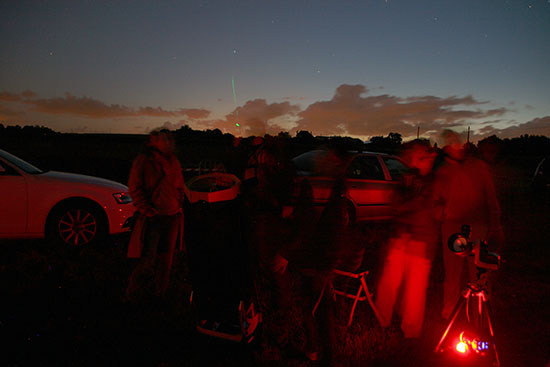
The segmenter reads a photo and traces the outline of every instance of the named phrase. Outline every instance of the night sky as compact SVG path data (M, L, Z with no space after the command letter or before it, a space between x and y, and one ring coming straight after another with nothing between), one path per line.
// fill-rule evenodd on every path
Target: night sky
M186 124L195 129L218 129L238 135L258 135L307 130L316 135L343 135L363 138L397 132L408 138L416 135L418 125L422 136L434 138L446 127L461 132L471 125L473 140L494 134L502 138L525 134L550 136L550 0L529 1L445 0L277 1L8 1L0 1L0 124L40 124L62 132L143 133L161 126L174 129Z

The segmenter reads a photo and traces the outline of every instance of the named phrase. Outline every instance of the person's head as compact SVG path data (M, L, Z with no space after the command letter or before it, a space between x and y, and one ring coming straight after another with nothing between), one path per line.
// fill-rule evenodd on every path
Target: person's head
M490 137L480 141L478 144L478 150L481 158L489 163L497 163L501 147L501 140L494 135Z
M156 149L164 154L170 154L174 152L175 147L175 143L174 138L171 132L165 128L161 130L155 130L150 133L148 145Z
M401 155L404 161L412 168L416 169L420 175L424 176L430 173L433 167L434 161L437 154L430 144L428 140L414 140L407 143L403 144L403 150Z
M454 160L459 161L463 160L465 155L464 147L458 134L451 130L444 130L441 136L444 143L443 150L447 156Z

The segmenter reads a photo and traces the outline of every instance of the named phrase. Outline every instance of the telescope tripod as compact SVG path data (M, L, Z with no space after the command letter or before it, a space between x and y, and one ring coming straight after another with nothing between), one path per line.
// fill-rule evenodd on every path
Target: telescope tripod
M493 326L491 316L491 307L488 295L487 285L488 283L486 276L485 269L478 269L478 279L474 282L469 282L467 287L462 291L462 296L457 302L449 318L449 322L435 350L436 353L442 351L442 345L462 309L465 309L468 325L472 326L476 333L482 333L487 327L490 333L492 349L494 356L494 366L499 367L500 362L495 343ZM481 354L488 349L487 343L481 341L477 338L468 339L463 337L464 332L460 334L460 344L463 343L462 351L457 344L457 350L462 353L466 352L468 348L474 349L476 353ZM470 318L470 304L472 300L474 303L474 313Z

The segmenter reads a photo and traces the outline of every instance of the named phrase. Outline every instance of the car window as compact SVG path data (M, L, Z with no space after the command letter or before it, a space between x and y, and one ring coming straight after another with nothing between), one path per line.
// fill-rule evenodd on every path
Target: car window
M400 180L403 176L403 174L407 172L409 168L405 166L402 162L397 159L388 157L383 157L383 160L389 172L392 179L393 180Z
M539 164L536 171L535 176L546 177L550 176L550 171L548 162L550 161L546 158L543 158Z
M27 173L34 174L38 174L43 173L43 171L34 166L27 162L5 151L1 150L0 151L0 156L4 159L8 161L12 164L16 166L21 169Z
M354 158L348 167L347 174L347 178L360 179L381 180L385 179L383 171L378 160L376 156L359 156Z
M19 175L17 171L8 165L3 162L0 161L0 176L17 176Z
M326 155L326 152L321 150L314 150L302 154L292 159L292 162L296 170L299 175L317 175L321 173L323 167L320 167L321 163Z

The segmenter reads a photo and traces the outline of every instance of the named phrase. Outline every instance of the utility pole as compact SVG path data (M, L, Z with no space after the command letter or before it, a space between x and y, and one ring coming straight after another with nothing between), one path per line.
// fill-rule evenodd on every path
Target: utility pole
M470 126L468 126L467 141L468 144L470 142L469 138L470 140Z
M419 130L420 128L418 124L417 129L417 139L419 139Z

